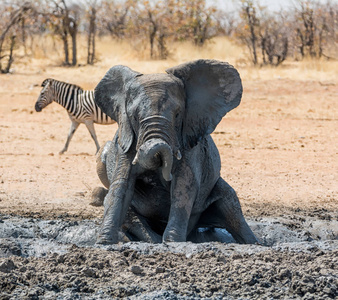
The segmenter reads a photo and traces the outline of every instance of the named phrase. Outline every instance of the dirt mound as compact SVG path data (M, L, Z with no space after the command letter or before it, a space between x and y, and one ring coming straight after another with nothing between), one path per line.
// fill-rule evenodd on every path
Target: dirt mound
M238 252L235 245L207 245L203 251L189 255L183 253L157 252L150 254L143 254L127 247L113 251L101 249L71 247L70 251L64 254L53 253L42 258L14 256L0 260L0 283L2 299L13 297L19 298L40 296L46 299L50 298L75 299L108 299L114 297L134 297L134 299L189 299L209 298L228 299L238 298L247 299L269 299L287 298L322 299L334 298L338 296L337 281L338 250L323 250L313 245L309 251L295 251L268 249L252 253ZM227 254L222 253L226 250Z
M2 215L0 223L0 279L1 299L19 298L38 299L106 299L127 297L131 299L200 299L204 298L223 299L276 299L280 298L333 299L338 296L338 223L334 220L330 222L309 217L260 218L249 222L256 235L269 246L229 244L212 242L199 244L185 243L151 244L134 242L109 246L95 246L95 239L99 224L98 220L73 221L30 219Z

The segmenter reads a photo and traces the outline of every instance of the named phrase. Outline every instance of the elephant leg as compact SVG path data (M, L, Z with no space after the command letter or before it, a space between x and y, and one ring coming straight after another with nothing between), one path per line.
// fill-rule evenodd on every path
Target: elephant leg
M123 153L118 153L116 156L115 169L113 170L113 174L109 190L104 200L104 215L102 224L97 241L97 243L104 244L113 244L118 242L119 238L119 231L124 221L134 193L135 180L131 179L131 160ZM109 166L113 163L111 162L106 164Z
M168 221L163 237L163 242L185 242L188 234L188 228L191 215L192 208L197 195L198 185L193 174L192 170L188 166L180 169L180 175L174 178L171 185L171 203L169 216Z
M71 119L71 125L69 133L67 137L67 138L64 148L58 153L61 154L62 154L67 151L69 144L75 132L80 124L76 121Z
M209 197L212 203L201 216L197 227L206 227L225 228L233 237L237 242L245 244L252 244L259 243L257 239L248 225L244 218L238 198L234 189L221 178L219 178Z
M151 243L161 243L162 237L158 234L153 231L149 225L146 218L142 217L133 210L133 208L129 208L124 224L122 225L122 229L126 236L132 241L141 241Z
M131 206L128 210L125 221L122 226L122 230L127 237L131 241L141 241L151 243L161 243L162 239L160 235L154 232L149 225L146 218L141 216L134 211ZM89 205L96 206L103 206L104 199L108 192L108 190L104 188L100 187L96 187L92 193L92 201Z
M97 152L100 150L100 146L98 142L95 130L93 121L91 120L87 120L84 122L87 128L91 135L91 136L95 143L97 149L96 153Z

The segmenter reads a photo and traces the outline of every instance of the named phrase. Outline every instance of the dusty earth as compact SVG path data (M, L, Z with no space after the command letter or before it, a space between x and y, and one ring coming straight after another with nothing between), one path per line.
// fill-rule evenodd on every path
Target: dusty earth
M33 110L43 79L50 77L75 83L89 89L94 88L109 66L100 65L92 67L64 68L52 66L44 69L37 65L21 67L13 75L0 75L0 299L106 299L128 297L132 299L331 299L338 298L338 140L338 80L292 79L282 76L260 79L247 79L242 76L244 87L243 101L239 107L225 117L213 134L222 157L222 176L238 193L245 216L264 246L249 246L230 243L222 243L150 245L141 243L131 243L102 247L95 246L95 235L104 210L89 205L91 190L100 184L95 172L95 145L83 124L75 134L66 155L58 155L64 144L70 125L66 111L54 103L39 114ZM100 142L111 139L116 131L116 125L95 127ZM138 63L137 70L147 72L155 69L151 62Z

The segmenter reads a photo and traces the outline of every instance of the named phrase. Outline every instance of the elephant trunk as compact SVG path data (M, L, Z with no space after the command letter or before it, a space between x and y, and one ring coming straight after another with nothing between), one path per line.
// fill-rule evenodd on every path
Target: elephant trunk
M133 164L139 163L143 168L151 170L155 170L161 168L162 173L163 177L166 181L172 181L172 176L171 172L173 164L173 153L172 149L169 144L162 140L163 139L155 138L146 141L142 144L138 150L136 155L133 161Z

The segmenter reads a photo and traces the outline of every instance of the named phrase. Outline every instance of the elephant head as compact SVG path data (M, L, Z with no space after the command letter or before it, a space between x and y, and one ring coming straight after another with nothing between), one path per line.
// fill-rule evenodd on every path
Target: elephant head
M196 60L166 70L166 74L143 74L136 72L125 66L116 66L111 68L97 86L95 90L95 100L99 107L119 125L118 142L123 152L136 151L132 164L139 163L143 168L153 170L161 167L163 178L167 181L171 180L173 163L181 158L187 150L192 149L201 140L212 132L225 114L240 104L242 93L242 86L240 77L236 69L227 63L214 60Z

